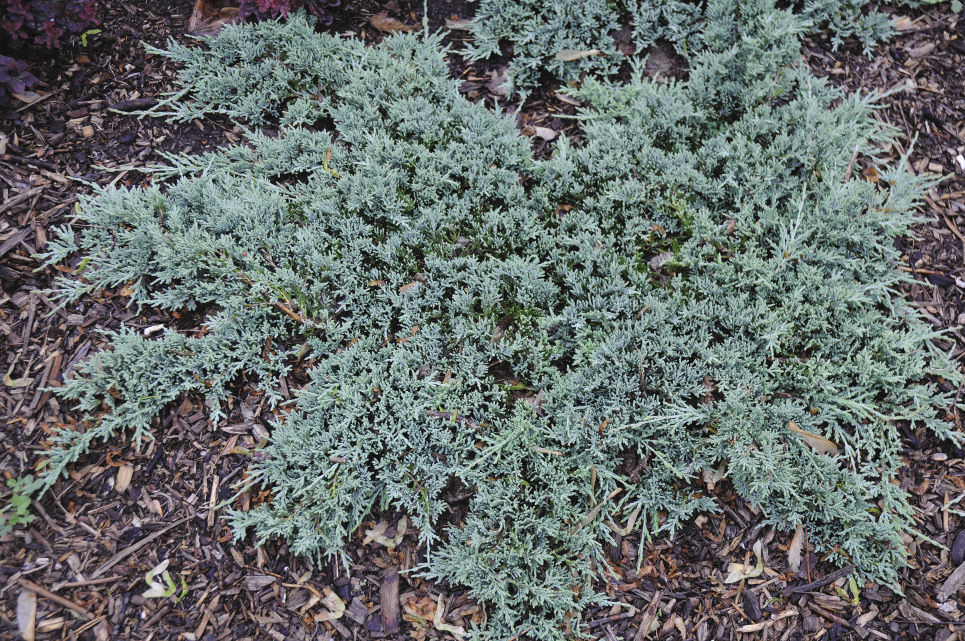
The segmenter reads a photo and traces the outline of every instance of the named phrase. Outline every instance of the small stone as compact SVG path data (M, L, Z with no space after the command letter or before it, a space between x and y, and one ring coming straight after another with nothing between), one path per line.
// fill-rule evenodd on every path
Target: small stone
M87 125L82 128L81 132L84 138L90 138L94 136L94 129L91 125Z

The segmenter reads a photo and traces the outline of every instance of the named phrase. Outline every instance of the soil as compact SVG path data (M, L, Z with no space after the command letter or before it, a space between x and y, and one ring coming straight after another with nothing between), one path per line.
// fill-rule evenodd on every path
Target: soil
M340 562L299 559L278 543L233 538L218 504L233 497L233 483L244 477L250 451L265 439L271 426L243 381L222 428L213 432L202 399L189 396L155 422L155 440L136 448L122 440L99 447L74 466L69 477L33 507L39 518L0 540L0 639L18 638L18 623L33 621L36 639L178 639L182 640L452 638L432 623L439 606L443 622L468 628L485 613L461 588L426 582L407 573L425 557L410 529L390 548L365 533L373 528L395 538L402 514L377 514L356 534ZM134 168L160 161L166 152L197 152L240 140L238 131L222 120L174 124L124 113L147 107L172 88L176 69L163 59L146 54L141 42L161 46L169 36L184 41L191 0L131 0L102 3L102 30L84 48L78 44L31 59L33 73L43 80L33 101L0 120L0 303L4 383L0 388L0 468L7 479L30 474L55 428L78 422L78 413L51 393L81 360L105 346L105 333L123 324L143 330L178 320L127 308L122 293L107 291L60 310L43 292L66 268L40 267L33 255L45 246L53 228L70 223L75 203L97 185L140 185L149 180ZM762 516L737 498L725 482L714 487L721 514L698 517L675 537L642 546L631 535L609 551L613 577L601 587L616 604L586 613L583 631L594 638L779 639L959 639L963 633L965 603L957 597L939 603L936 593L965 555L965 526L958 502L965 494L965 452L906 429L901 483L911 496L920 535L909 536L910 563L896 589L864 584L854 600L847 575L812 555L805 543L800 573L788 570L789 536L762 525ZM881 153L884 161L905 162L913 172L943 175L923 203L916 235L899 243L909 281L903 292L944 335L943 345L960 362L965 352L965 261L965 20L944 3L901 19L897 36L865 57L855 43L835 51L820 36L805 42L804 59L818 75L852 92L891 91L881 100L880 119L898 129L898 143ZM540 155L548 155L558 135L580 136L566 92L546 85L522 106L499 94L505 59L470 64L453 54L449 60L466 96L513 113ZM381 10L413 27L421 23L421 0L344 2L331 30L370 41L382 36L367 19ZM760 540L767 571L757 584L723 584L726 563L747 561ZM436 0L429 3L429 27L471 17L474 1ZM145 573L164 561L175 581L174 597L145 598ZM334 594L347 606L343 616L328 621ZM871 159L856 158L856 170L873 180ZM446 39L456 49L469 35L457 28ZM245 494L241 504L257 503L264 496ZM465 496L454 489L454 510Z

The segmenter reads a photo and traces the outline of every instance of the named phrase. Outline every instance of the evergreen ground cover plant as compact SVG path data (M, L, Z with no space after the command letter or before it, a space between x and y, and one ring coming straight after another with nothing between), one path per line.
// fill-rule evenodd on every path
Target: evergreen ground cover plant
M524 98L537 86L541 75L546 74L560 83L575 83L588 74L598 76L616 73L626 58L616 45L613 34L625 24L629 27L637 54L644 53L659 42L669 45L684 58L719 45L716 27L721 18L716 3L691 0L481 0L472 23L473 41L464 52L473 60L485 59L502 53L507 45L512 54L506 81L509 89ZM799 0L789 4L801 27L811 31L825 27L829 32L835 49L848 38L856 38L868 53L874 44L890 36L893 30L889 16L864 0ZM906 8L934 4L941 0L899 0Z
M248 126L246 143L199 155L172 155L149 187L102 189L79 204L79 229L62 228L49 248L48 265L78 256L77 277L60 279L56 293L64 303L101 288L126 287L133 306L193 312L204 320L193 330L168 329L148 338L128 328L113 335L113 347L82 364L60 393L87 414L83 427L58 433L40 482L48 486L93 445L122 433L147 438L152 419L185 393L206 394L214 423L240 378L257 379L278 412L270 443L251 465L250 482L271 491L271 501L230 516L239 535L283 538L295 554L335 557L372 509L393 508L409 514L428 550L422 574L464 585L490 606L481 638L504 639L523 633L543 641L577 635L579 611L605 599L592 586L608 569L603 551L615 532L673 533L698 511L717 509L700 480L704 470L722 470L737 491L779 528L807 527L810 542L836 562L854 564L860 577L892 583L901 564L913 514L895 481L900 459L899 423L959 441L943 417L952 397L925 379L957 380L958 373L896 289L902 278L892 240L908 231L924 179L881 167L877 183L854 176L852 152L871 155L888 134L876 128L870 99L843 95L797 65L802 18L767 1L711 0L704 49L691 55L688 81L657 84L639 74L625 87L589 79L579 91L585 135L580 146L561 140L550 159L538 162L512 119L464 100L448 71L439 37L391 36L375 47L314 32L312 20L300 12L283 21L228 27L202 49L173 44L163 54L182 64L181 87L156 113L182 122L220 113ZM309 364L311 380L292 405L283 405L277 382L298 362ZM455 483L473 491L465 517L453 523L442 496Z

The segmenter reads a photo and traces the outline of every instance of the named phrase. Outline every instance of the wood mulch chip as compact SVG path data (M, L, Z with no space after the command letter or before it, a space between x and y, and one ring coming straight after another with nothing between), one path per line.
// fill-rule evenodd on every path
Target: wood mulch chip
M135 448L125 440L103 445L72 467L71 475L33 507L39 518L0 540L0 639L103 639L178 640L452 638L434 622L470 628L485 612L461 588L425 582L408 572L425 558L412 527L402 531L403 514L374 514L348 546L342 563L316 563L294 556L280 543L233 539L220 505L234 496L234 484L245 476L249 452L264 441L271 427L257 396L242 382L220 429L212 432L203 399L190 396L154 422L154 440ZM54 429L77 422L80 416L51 393L84 358L105 346L104 332L125 325L150 333L157 324L179 322L150 310L129 310L119 292L103 292L60 310L43 292L61 272L56 267L41 269L33 256L45 246L53 228L70 223L78 195L91 192L88 183L138 185L146 178L130 168L161 160L160 152L196 152L241 140L231 123L216 119L179 125L113 112L142 110L171 88L176 70L167 61L145 54L141 41L161 46L168 37L184 40L192 0L133 0L101 3L103 30L84 48L76 44L31 63L42 82L33 101L0 121L0 326L3 347L0 399L0 468L7 479L30 474ZM965 459L965 452L906 429L901 485L910 493L919 530L930 539L909 536L911 566L901 573L901 593L869 584L850 592L848 570L827 565L803 543L799 572L788 569L792 536L761 525L763 516L740 501L725 481L712 488L722 512L698 517L674 538L641 547L632 534L610 549L611 577L600 587L617 604L587 612L582 631L597 639L921 639L953 641L965 634L964 604L955 585L965 582ZM816 74L851 91L890 90L878 115L901 132L888 154L895 161L907 153L910 170L946 176L925 199L916 237L900 241L905 270L915 279L903 292L936 327L947 331L945 345L961 363L965 317L965 20L944 4L902 19L898 36L865 57L855 44L834 51L819 37L805 42L804 58ZM560 135L579 138L574 101L553 87L543 87L522 106L499 94L506 60L469 64L454 54L449 61L466 97L512 112L540 156L547 156ZM421 23L422 1L346 2L331 30L370 41L381 37L368 18L382 11L412 26ZM475 3L459 0L429 2L430 28L471 17ZM761 578L725 585L727 563L754 562L753 544L760 543L765 569ZM146 598L145 574L165 561L177 593L171 598ZM265 499L265 495L246 491L232 504L242 508ZM869 159L856 158L855 171L874 179ZM455 28L447 38L455 49L469 35Z

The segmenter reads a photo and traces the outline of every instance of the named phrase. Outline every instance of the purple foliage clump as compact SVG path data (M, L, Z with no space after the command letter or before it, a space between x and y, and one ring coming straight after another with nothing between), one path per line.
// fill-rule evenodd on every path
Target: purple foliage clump
M251 16L258 19L283 17L295 10L304 7L324 25L330 25L334 18L333 10L340 6L342 0L241 0L239 8L240 17L245 18Z
M38 80L29 72L25 62L11 58L7 56L0 55L0 104L6 104L12 95L22 93Z
M81 34L97 22L98 0L0 0L0 28L9 36L11 43L15 46L30 44L56 48L60 46L62 37L71 34Z

